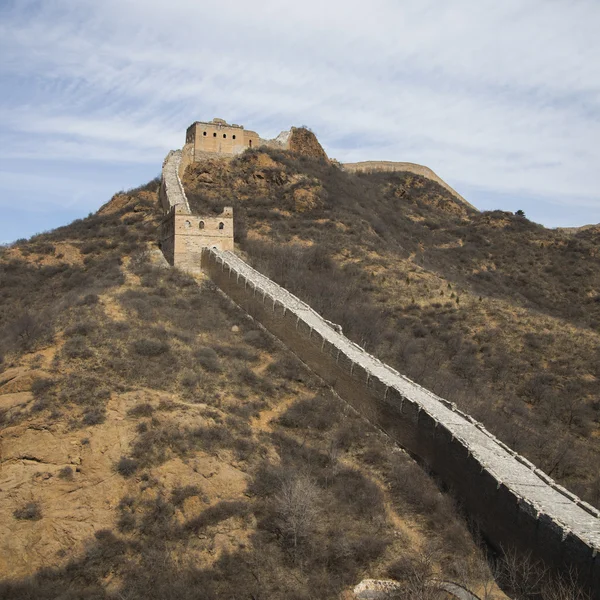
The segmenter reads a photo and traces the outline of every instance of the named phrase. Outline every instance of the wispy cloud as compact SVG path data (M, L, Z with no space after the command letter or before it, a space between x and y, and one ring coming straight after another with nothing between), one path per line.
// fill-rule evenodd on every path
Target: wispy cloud
M99 166L101 180L88 167L90 191L100 181L104 187L112 169L122 177L124 164L137 165L153 177L167 149L182 145L185 127L195 119L222 116L271 136L295 123L312 126L331 155L341 160L385 159L418 162L430 166L460 190L469 190L471 202L487 207L490 199L518 198L529 216L549 224L573 224L573 214L583 222L600 221L599 165L600 113L600 72L595 64L600 53L600 5L595 1L508 0L504 2L457 0L451 2L375 0L368 5L354 0L288 2L269 0L256 4L239 0L165 1L103 0L13 0L0 7L0 75L6 92L0 100L0 156L14 164L40 165L49 181L75 177L83 162ZM86 202L102 203L93 193ZM95 207L82 205L82 213Z

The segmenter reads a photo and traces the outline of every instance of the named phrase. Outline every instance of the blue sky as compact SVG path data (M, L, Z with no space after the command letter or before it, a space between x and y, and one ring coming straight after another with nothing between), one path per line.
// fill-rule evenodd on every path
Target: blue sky
M46 230L96 210L117 191L137 186L158 175L166 151L182 146L186 127L193 121L221 117L272 137L293 125L308 125L316 132L329 155L343 161L390 159L428 165L480 209L524 210L531 219L549 226L573 226L600 222L600 2L556 0L403 0L306 0L302 2L229 0L0 0L0 244Z

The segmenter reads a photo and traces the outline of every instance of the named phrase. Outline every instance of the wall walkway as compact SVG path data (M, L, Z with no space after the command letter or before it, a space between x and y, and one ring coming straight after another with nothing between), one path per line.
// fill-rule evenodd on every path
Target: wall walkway
M182 158L182 150L170 151L163 163L161 185L159 191L159 197L164 213L168 213L172 209L187 214L191 213L187 198L179 175Z
M334 329L308 305L254 269L230 251L205 248L202 253L202 268L221 289L283 342L356 409L419 459L451 488L480 526L482 531L493 545L526 549L553 566L575 566L585 584L600 600L600 512L573 495L496 438L479 423L449 402L424 389L366 352Z

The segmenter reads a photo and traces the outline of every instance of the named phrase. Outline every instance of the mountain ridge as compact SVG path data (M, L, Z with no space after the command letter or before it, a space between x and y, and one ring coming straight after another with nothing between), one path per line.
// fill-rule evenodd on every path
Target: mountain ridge
M350 163L341 163L344 169L354 173L387 172L392 172L396 171L405 172L409 172L426 177L436 182L448 191L456 198L474 210L478 210L475 206L470 203L448 184L437 175L433 170L426 166L408 162L402 162L370 160Z

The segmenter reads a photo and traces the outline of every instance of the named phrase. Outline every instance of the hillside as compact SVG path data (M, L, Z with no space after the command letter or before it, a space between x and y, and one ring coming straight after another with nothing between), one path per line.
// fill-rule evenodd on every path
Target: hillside
M0 598L351 598L350 589L365 578L395 578L403 598L447 597L432 586L434 578L457 582L486 598L504 598L492 576L518 598L540 587L527 562L487 562L477 533L470 530L459 506L410 457L335 396L288 351L220 293L205 276L192 277L167 266L157 246L158 181L119 194L90 217L3 249L0 255L0 373L1 463ZM506 212L479 213L430 179L408 172L350 174L327 160L278 150L253 150L235 159L209 159L189 167L183 179L193 211L203 213L234 205L238 250L261 270L304 299L358 343L419 382L472 413L507 442L587 500L598 505L599 325L597 234L593 229L573 233L550 231Z
M208 281L167 268L155 242L158 223L157 181L116 196L95 215L3 250L0 256L0 417L2 422L0 488L0 598L336 598L366 577L393 577L402 583L404 597L436 596L427 583L433 577L448 579L501 598L481 551L452 500L412 460L331 393L287 351L219 293ZM309 190L295 194L300 206L319 201L321 192ZM242 160L265 161L264 155L249 155Z
M269 150L250 152L233 161L206 161L188 168L184 181L192 209L202 212L227 203L236 208L238 243L256 267L305 300L328 319L341 325L346 335L421 384L457 404L477 418L505 442L590 503L600 506L600 455L598 378L600 374L600 262L597 239L592 229L573 234L546 229L521 217L499 211L477 213L429 178L406 172L349 173L326 161Z

